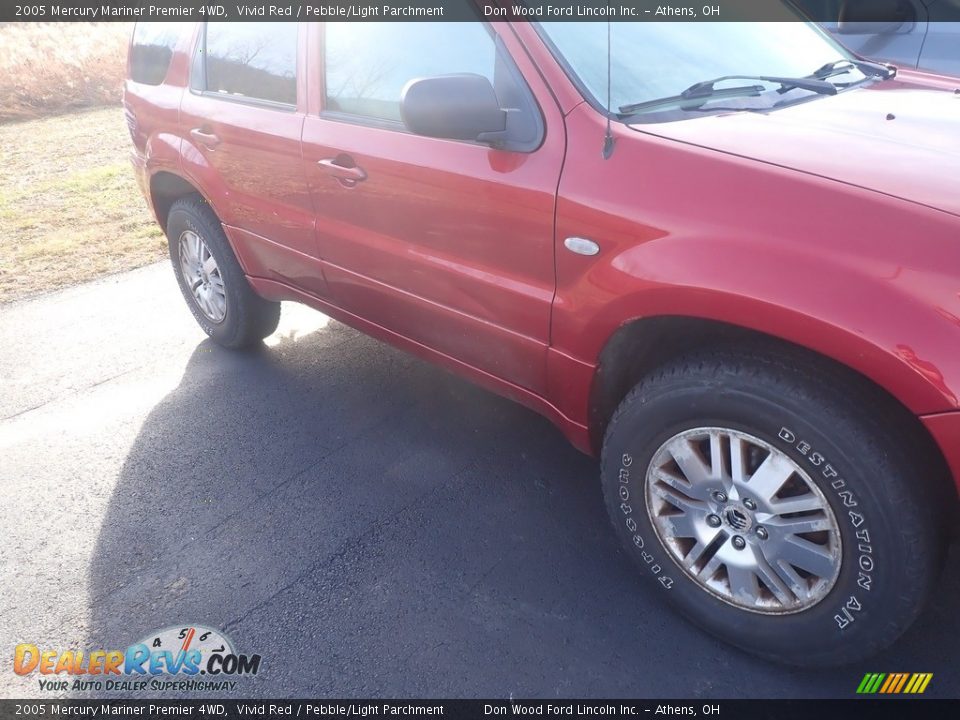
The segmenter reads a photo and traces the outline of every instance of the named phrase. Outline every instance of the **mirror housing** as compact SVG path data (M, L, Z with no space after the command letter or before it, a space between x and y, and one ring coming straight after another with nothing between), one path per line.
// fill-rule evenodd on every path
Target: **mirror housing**
M493 87L488 79L480 75L465 73L412 79L404 87L401 94L400 109L401 117L407 129L414 133L430 137L481 142L495 144L506 137L507 121L507 111L501 108Z

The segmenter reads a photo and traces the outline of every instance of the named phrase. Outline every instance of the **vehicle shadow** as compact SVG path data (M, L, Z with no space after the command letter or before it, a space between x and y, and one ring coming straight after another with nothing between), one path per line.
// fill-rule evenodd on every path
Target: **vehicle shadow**
M241 653L262 655L262 667L256 677L233 677L236 688L213 696L310 697L418 696L435 697L849 697L866 670L930 671L952 668L960 618L952 608L960 588L956 553L931 608L903 641L868 667L806 673L780 668L729 649L666 610L655 590L642 584L609 530L597 484L597 463L574 450L544 418L332 321L321 330L244 353L230 353L205 340L193 352L179 385L149 413L123 465L101 529L90 572L90 647L123 648L159 628L196 623L224 630ZM957 683L946 671L932 683L928 694L957 695ZM176 696L211 694L193 690Z

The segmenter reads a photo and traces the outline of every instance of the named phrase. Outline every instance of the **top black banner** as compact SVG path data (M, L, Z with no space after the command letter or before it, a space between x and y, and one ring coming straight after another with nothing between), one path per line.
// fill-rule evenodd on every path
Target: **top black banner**
M202 2L198 0L156 0L152 2L105 0L4 0L0 9L0 22L183 21L216 20L265 22L270 21L476 21L620 21L643 22L686 21L837 21L837 11L828 14L834 3L781 0L710 0L695 2L655 2L651 0L421 0L291 0L277 2ZM851 4L859 8L857 17L848 19L864 22L890 22L883 13L895 11L896 3L878 3L863 0Z

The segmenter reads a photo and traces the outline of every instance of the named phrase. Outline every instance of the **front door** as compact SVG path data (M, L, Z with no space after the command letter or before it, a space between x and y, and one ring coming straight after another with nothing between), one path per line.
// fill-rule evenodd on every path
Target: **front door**
M319 111L306 119L303 135L304 162L317 213L317 243L332 297L343 309L507 381L535 391L543 390L551 306L555 285L553 239L555 194L564 154L563 119L530 67L509 27L479 23L361 23L328 23L315 28L318 48L310 60L321 66L315 84ZM490 79L503 106L527 105L539 124L539 136L524 150L498 150L484 144L423 137L408 132L400 118L400 91L410 79L453 73L475 73Z

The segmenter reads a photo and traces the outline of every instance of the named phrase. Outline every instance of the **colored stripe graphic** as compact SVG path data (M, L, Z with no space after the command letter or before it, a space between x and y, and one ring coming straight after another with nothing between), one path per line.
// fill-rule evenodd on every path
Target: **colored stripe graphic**
M883 684L879 691L879 692L884 694L888 693L891 686L896 684L899 679L899 674L894 673L889 675L886 680Z
M876 692L885 676L885 674L879 673L867 673L864 677L857 689L857 693L862 694L872 694Z
M857 688L856 694L923 694L933 677L933 673L866 673Z
M896 687L893 691L895 693L900 693L906 682L908 678L908 673L901 673L900 679Z

